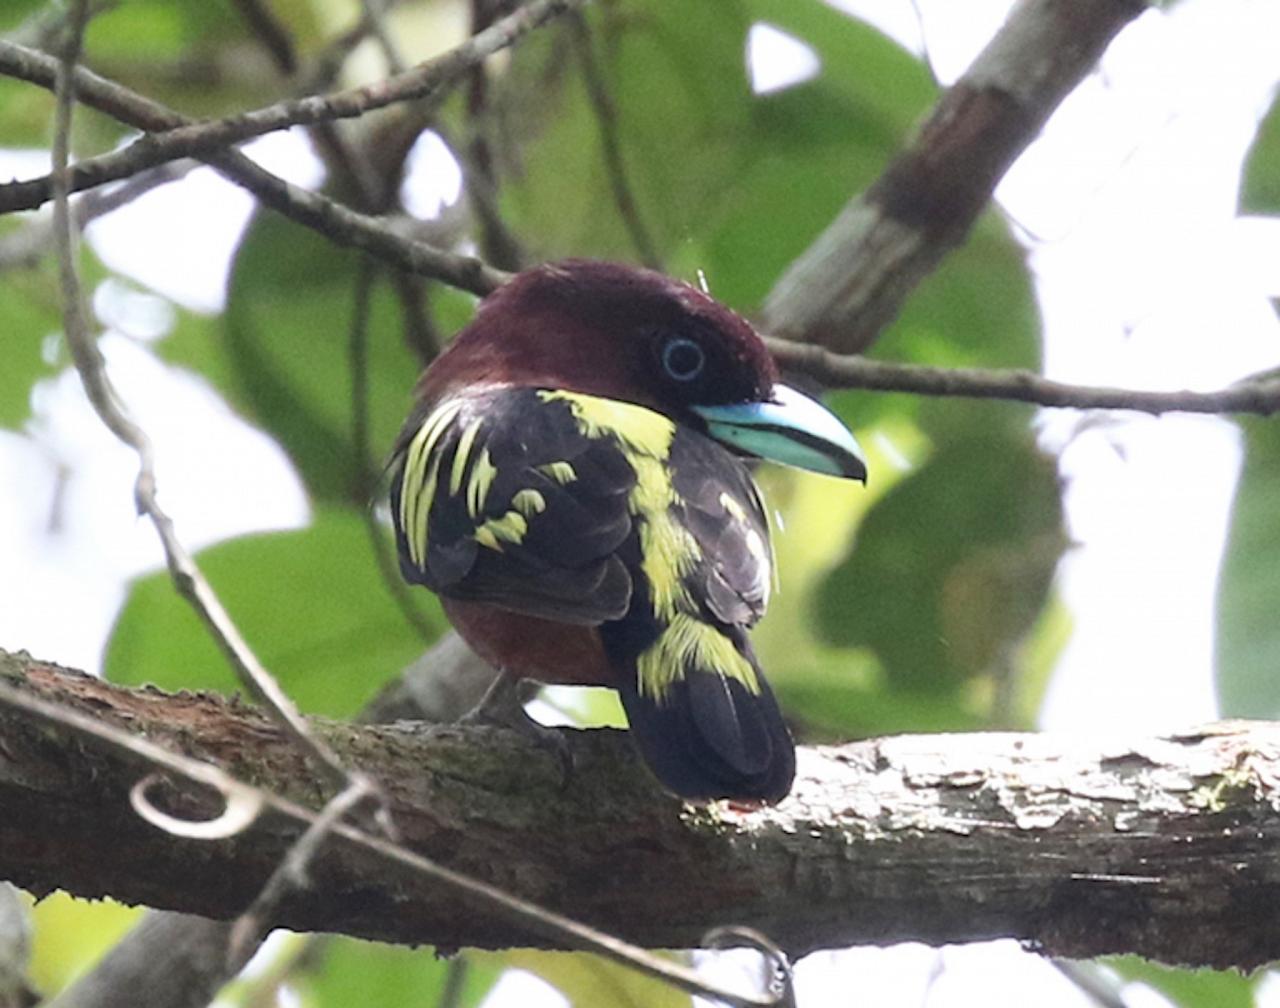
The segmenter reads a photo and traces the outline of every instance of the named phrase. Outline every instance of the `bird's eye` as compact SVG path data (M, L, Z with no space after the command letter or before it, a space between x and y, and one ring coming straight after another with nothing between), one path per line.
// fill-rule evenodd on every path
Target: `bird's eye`
M673 379L679 382L687 382L696 379L703 371L705 364L705 352L699 343L684 337L676 337L667 341L662 348L661 359L664 370Z

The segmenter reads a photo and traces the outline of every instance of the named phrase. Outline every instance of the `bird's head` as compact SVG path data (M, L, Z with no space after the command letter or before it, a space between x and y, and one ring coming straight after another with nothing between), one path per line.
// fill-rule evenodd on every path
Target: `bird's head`
M858 445L843 423L816 401L777 381L777 368L763 341L747 321L695 287L653 271L607 262L571 259L524 270L482 302L476 316L424 374L417 393L428 402L439 401L461 388L487 384L558 388L641 404L704 432L740 455L763 458L836 476L865 480L866 468Z

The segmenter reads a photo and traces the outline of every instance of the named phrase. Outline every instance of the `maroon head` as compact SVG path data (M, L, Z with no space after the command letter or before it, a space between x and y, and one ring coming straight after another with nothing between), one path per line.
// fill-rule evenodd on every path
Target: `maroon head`
M865 479L865 468L855 441L840 421L814 401L777 382L777 369L761 338L747 321L693 286L646 269L594 260L568 259L521 272L482 302L476 316L422 376L417 392L427 407L464 388L491 384L563 389L641 404L705 432L740 454L766 458L833 475Z
M521 273L483 301L476 316L425 374L418 394L433 402L461 385L494 383L559 388L639 403L674 415L693 404L748 402L767 398L777 378L776 368L764 344L748 322L695 287L653 271L602 261L571 259L536 267Z

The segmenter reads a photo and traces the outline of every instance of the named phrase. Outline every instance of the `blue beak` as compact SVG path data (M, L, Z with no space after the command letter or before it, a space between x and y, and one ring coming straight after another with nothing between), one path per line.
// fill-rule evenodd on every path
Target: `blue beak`
M866 481L867 471L860 447L844 423L817 401L785 385L775 384L769 401L710 406L693 406L692 410L705 420L710 436L738 453L836 477Z

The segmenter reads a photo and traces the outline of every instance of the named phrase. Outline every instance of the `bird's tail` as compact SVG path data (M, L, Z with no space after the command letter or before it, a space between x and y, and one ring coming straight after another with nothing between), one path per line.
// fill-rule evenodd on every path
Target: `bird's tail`
M724 798L742 801L775 803L788 795L795 773L795 747L775 699L758 665L744 631L728 627L725 635L755 674L749 678L727 675L691 653L658 691L645 684L637 671L628 676L620 692L634 738L649 767L666 787L684 798L706 800Z

